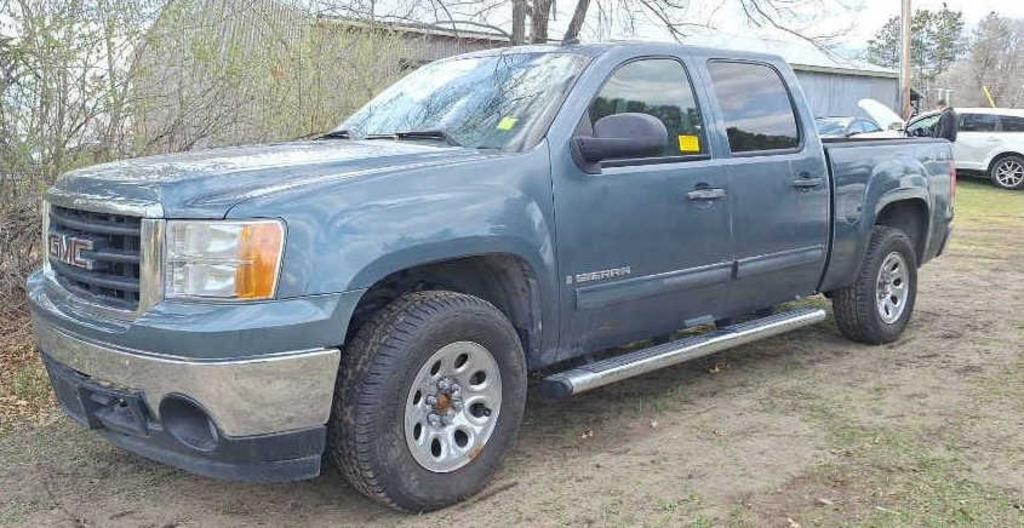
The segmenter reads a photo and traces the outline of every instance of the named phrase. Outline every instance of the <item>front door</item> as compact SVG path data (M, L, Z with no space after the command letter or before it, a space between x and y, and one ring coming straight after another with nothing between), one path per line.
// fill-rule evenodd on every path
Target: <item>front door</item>
M562 354L566 357L668 332L698 322L712 321L723 300L731 274L732 259L729 225L728 177L711 158L702 117L685 67L678 57L650 57L619 64L603 84L580 123L578 134L589 134L594 122L606 116L626 112L646 113L661 119L668 132L665 151L658 157L604 161L599 171L586 172L578 163L554 175L560 266L563 278Z
M796 297L814 293L822 276L827 252L829 221L829 189L827 168L821 146L812 134L801 134L800 120L780 72L769 64L728 61L710 61L708 65L712 89L729 152L730 194L736 262L736 279L730 290L729 313L733 315L771 306Z

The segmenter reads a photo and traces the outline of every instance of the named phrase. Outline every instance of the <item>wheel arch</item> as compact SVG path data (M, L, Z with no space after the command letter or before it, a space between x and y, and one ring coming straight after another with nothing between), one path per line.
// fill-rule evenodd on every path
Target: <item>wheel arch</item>
M344 343L349 342L365 321L382 308L405 293L433 289L448 290L475 296L490 302L509 319L521 340L528 364L533 364L544 350L544 305L542 279L538 276L535 266L522 256L511 252L493 252L453 257L399 266L375 278L361 297L351 317Z
M1000 152L991 156L986 166L986 174L990 175L996 164L1004 158L1014 156L1024 158L1024 153L1011 150Z
M874 225L883 225L900 229L910 238L915 250L915 254L919 263L923 262L927 246L927 240L930 227L930 216L928 204L922 197L899 197L881 204L876 214Z

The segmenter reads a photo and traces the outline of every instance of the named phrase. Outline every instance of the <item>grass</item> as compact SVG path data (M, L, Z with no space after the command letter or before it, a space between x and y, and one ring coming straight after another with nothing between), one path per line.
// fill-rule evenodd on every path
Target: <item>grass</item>
M795 507L789 513L803 525L892 527L913 526L1018 526L1024 521L1022 497L1014 491L976 481L965 458L970 454L958 441L966 437L975 409L965 409L959 418L937 430L934 426L907 420L902 423L882 426L861 424L856 410L870 407L871 392L855 391L838 394L825 394L827 384L813 383L794 389L779 391L771 401L772 406L785 406L826 430L832 456L795 481L794 486L765 501L769 503L792 503L786 496L814 496L827 502Z
M960 176L956 199L956 216L955 225L974 228L987 226L1010 227L1019 227L1024 226L1024 192L1001 190L984 181ZM954 243L965 242L954 237Z

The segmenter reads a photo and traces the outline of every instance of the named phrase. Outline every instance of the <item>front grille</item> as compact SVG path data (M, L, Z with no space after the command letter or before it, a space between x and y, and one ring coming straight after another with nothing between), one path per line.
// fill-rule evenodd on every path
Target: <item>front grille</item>
M49 234L51 247L55 242L54 238L66 241L70 239L91 242L92 249L79 252L80 262L87 261L91 269L70 264L61 259L54 258L54 249L48 247L50 267L59 283L73 293L99 303L126 310L134 310L138 307L140 291L141 219L136 217L72 209L51 205L49 219Z

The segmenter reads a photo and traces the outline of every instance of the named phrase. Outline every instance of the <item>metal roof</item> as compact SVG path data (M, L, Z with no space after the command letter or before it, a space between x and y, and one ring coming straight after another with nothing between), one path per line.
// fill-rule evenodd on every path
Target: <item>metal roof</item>
M755 51L779 55L797 71L817 72L822 73L898 79L899 75L897 71L868 63L864 61L843 56L841 50L827 52L820 47L805 41L787 41L743 35L738 35L715 31L701 31L688 36L682 41L686 44L745 51Z

